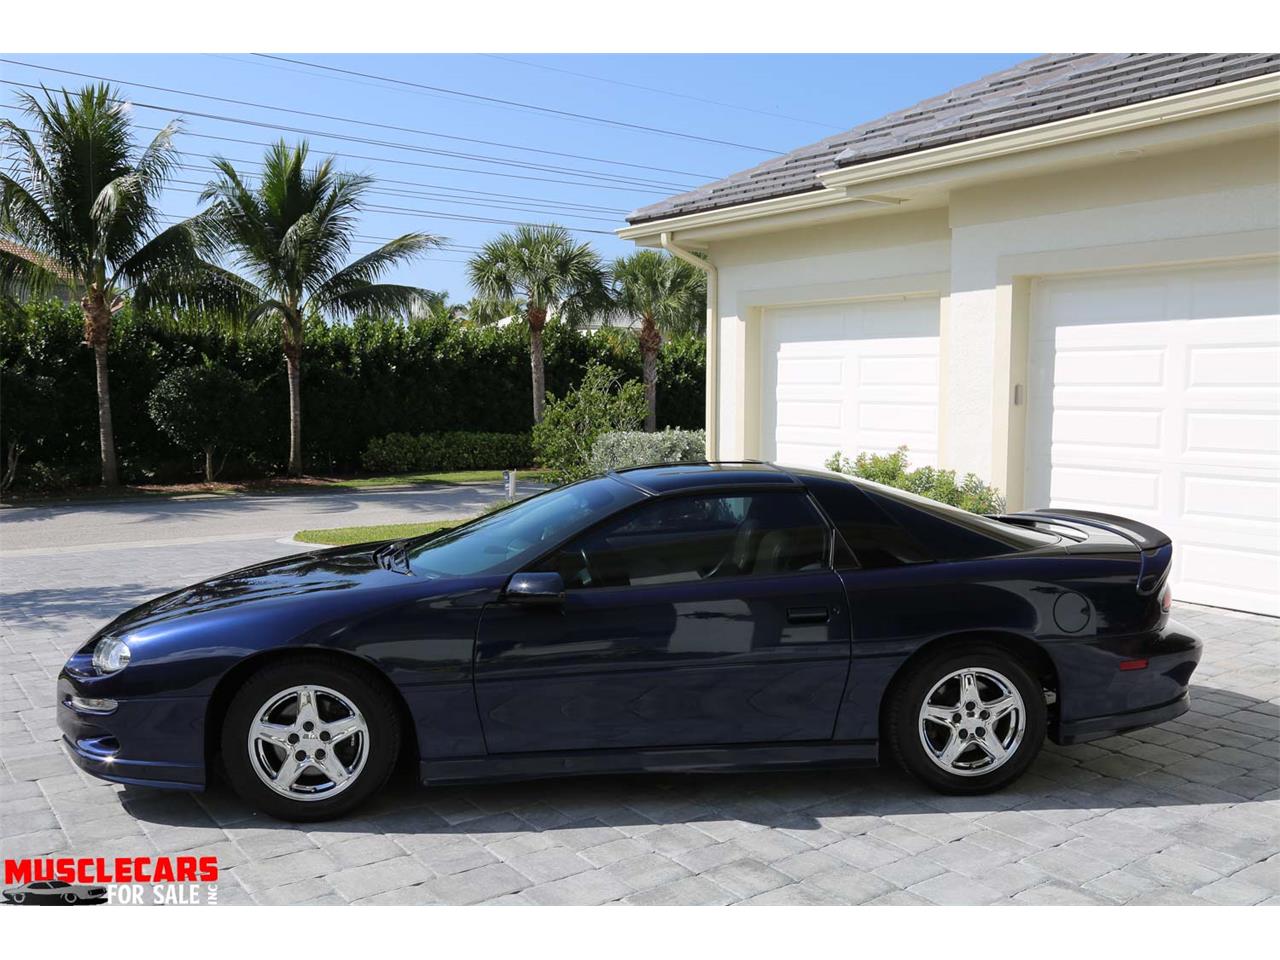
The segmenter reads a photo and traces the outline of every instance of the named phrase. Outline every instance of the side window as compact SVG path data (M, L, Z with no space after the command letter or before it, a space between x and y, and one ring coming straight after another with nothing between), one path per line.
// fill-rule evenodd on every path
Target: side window
M845 481L833 480L829 482L810 482L811 491L833 522L856 562L857 566L870 569L927 561L933 559L919 541L853 484ZM851 565L847 552L837 549L837 564Z
M826 564L828 534L826 527L803 493L753 493L745 495L701 495L665 498L639 506L563 547L544 567L560 573L569 589L647 585L689 582L734 576L765 576L822 569Z

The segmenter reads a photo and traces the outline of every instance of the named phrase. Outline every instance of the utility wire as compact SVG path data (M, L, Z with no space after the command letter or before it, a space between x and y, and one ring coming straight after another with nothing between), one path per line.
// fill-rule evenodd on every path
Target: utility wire
M744 149L780 156L784 151L694 134L579 113L425 84L286 57L275 55L254 53L255 57L311 67L332 72L387 82L420 89L578 120L584 120L638 131Z
M843 131L846 127L741 105L714 100L685 93L562 68L497 54L480 54L488 58L532 68L616 85L691 101L754 114L823 128L833 131Z
M257 102L102 76L0 57L0 62L87 79L264 110L353 124L398 132L498 147L559 157L707 179L718 179L712 175L586 155L544 149L530 146L448 134L440 132L328 114Z
M454 158L467 159L483 163L542 172L561 173L618 184L685 190L690 186L631 176L610 174L576 168L491 157L397 142L266 122L138 101L113 98L113 102L126 103L134 107L172 114L197 117L308 136L318 137ZM0 83L23 88L45 90L42 85L0 78Z

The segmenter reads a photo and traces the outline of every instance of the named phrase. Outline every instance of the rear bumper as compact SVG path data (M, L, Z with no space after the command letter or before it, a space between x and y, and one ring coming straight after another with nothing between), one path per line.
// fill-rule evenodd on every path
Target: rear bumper
M1051 652L1059 673L1059 718L1050 736L1058 744L1082 743L1134 729L1155 725L1178 717L1189 709L1189 682L1202 656L1203 642L1192 632L1171 619L1162 629L1143 636L1058 644ZM1147 660L1145 669L1120 670L1122 661Z
M1078 744L1110 736L1130 730L1151 726L1174 719L1187 711L1190 705L1189 692L1185 692L1178 698L1168 703L1135 711L1085 719L1072 722L1060 722L1055 742L1064 745Z
M119 783L169 789L202 790L205 784L205 765L203 761L203 736L204 698L155 698L121 699L114 711L107 715L83 712L70 705L69 698L79 692L75 681L64 674L57 682L56 713L63 744L72 760L83 770L104 780Z

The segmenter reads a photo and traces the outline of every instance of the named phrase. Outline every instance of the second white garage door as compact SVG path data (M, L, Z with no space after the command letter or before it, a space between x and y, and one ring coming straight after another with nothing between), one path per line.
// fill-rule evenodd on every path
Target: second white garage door
M1280 612L1280 273L1274 260L1037 281L1033 291L1028 385L1027 506L1054 505L1098 510L1133 517L1165 531L1174 538L1173 588L1179 599L1276 615Z
M885 453L907 444L914 465L937 464L939 302L933 297L827 304L769 309L764 312L761 342L762 376L761 446L763 458L790 465L820 467L837 449L851 458L861 451Z

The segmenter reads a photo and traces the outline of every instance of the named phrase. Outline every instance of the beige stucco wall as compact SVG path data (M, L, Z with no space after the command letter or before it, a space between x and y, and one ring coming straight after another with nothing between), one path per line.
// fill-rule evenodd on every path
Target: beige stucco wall
M710 256L718 268L721 363L719 399L720 456L727 459L757 454L760 391L758 332L760 309L770 305L937 291L941 298L940 461L943 466L976 473L1005 489L1015 507L1021 488L1022 413L1013 403L1013 388L1025 375L1025 286L1029 277L1249 256L1280 249L1280 139L1269 136L1156 155L1113 160L1073 171L1003 181L951 192L942 207L920 211L904 209L807 230L792 230L711 244Z

